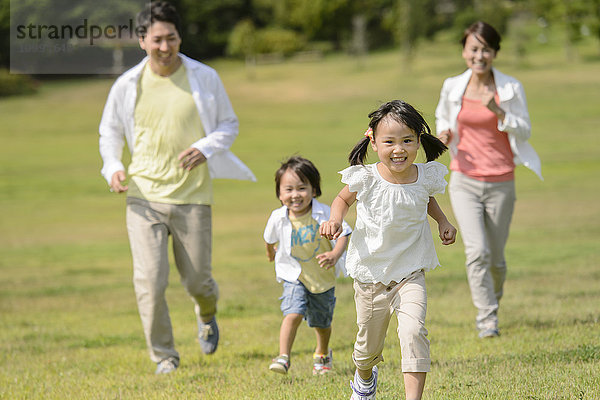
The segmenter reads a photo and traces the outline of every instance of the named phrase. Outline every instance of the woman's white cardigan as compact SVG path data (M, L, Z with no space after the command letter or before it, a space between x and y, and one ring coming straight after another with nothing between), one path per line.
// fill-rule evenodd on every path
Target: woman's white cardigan
M536 173L542 180L541 162L537 154L528 141L531 134L531 125L527 107L525 94L522 84L516 79L493 68L493 73L500 104L499 105L505 112L504 121L498 121L498 130L508 133L509 141L514 157L515 165L522 164ZM459 138L457 132L457 118L462 106L462 98L472 74L471 68L460 75L448 78L444 82L441 90L440 99L435 112L436 122L436 130L438 134L446 130L452 130L451 140L448 145L452 156L456 155Z

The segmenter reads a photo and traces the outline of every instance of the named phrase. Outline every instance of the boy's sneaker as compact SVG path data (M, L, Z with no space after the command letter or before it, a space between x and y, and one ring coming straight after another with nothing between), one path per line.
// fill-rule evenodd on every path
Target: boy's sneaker
M269 367L269 370L281 374L287 374L288 371L291 364L290 359L289 361L289 356L285 355L279 355L279 356L273 359Z
M217 349L218 344L219 340L219 331L215 316L209 323L205 323L199 320L198 325L198 340L202 349L203 353L208 355L214 353Z
M377 385L378 368L375 365L372 370L372 378L371 382L367 387L363 387L360 383L360 379L357 372L355 375L354 382L350 381L350 385L353 391L352 395L350 400L375 400Z
M330 349L327 355L319 355L315 353L313 356L313 375L319 375L326 374L330 372L332 368L332 350Z
M178 360L173 357L169 357L169 358L161 360L161 361L157 363L157 367L155 373L155 374L159 375L160 374L167 374L175 371L178 367Z

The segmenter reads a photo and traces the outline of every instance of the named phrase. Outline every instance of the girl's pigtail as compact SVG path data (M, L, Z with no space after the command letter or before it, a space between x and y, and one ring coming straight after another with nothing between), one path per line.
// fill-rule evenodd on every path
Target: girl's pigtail
M366 158L367 153L370 142L370 138L366 136L360 141L359 141L351 151L348 158L350 165L354 166L355 165L363 165Z
M443 154L443 152L447 150L447 146L439 139L435 136L427 132L425 132L420 135L420 140L426 155L427 161L432 161L436 159Z

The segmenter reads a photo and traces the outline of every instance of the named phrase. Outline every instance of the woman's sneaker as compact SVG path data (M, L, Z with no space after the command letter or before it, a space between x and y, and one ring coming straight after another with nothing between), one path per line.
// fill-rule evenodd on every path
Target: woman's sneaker
M269 367L269 370L281 374L287 374L288 371L291 363L290 364L289 356L285 355L279 355L279 356L273 359Z
M350 385L353 391L352 395L350 400L375 400L377 385L378 368L375 365L372 370L372 378L370 383L366 387L360 383L360 379L357 372L355 374L354 382L350 381Z
M320 355L315 353L313 356L313 375L319 375L326 374L330 372L332 368L332 350L330 349L327 355Z

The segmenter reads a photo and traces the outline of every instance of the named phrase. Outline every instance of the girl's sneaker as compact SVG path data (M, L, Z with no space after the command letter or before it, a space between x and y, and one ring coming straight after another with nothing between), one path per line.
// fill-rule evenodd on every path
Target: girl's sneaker
M352 395L350 400L375 400L377 385L378 368L375 365L372 370L372 377L371 381L367 386L363 386L360 382L360 378L356 372L354 382L350 381L350 385L353 391Z
M332 350L330 349L327 355L320 355L315 353L313 356L313 375L319 375L326 374L330 372L332 368Z
M291 363L290 364L289 356L285 355L279 355L279 356L273 359L271 365L270 363L269 369L274 372L281 374L287 374L288 371Z

